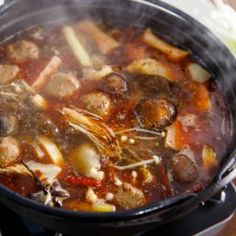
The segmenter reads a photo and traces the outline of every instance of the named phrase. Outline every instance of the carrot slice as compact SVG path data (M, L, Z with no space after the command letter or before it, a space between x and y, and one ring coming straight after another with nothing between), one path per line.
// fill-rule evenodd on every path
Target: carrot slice
M168 127L167 128L167 132L165 140L165 146L168 147L169 147L175 150L179 150L183 148L186 143L185 143L182 126L180 122L177 120Z
M194 104L199 111L206 111L210 109L212 104L210 98L209 93L205 85L201 84L198 84L196 87L196 94L194 98Z

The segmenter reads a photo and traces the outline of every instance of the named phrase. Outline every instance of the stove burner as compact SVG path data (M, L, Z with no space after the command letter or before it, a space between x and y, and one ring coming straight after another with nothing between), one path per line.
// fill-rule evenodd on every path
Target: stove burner
M223 191L213 198L208 201L193 212L186 216L169 224L159 227L145 234L134 235L137 236L169 235L174 236L190 235L203 236L213 236L217 234L222 228L227 221L232 217L234 212L236 208L236 190L233 184L229 184ZM16 231L18 236L66 236L61 233L57 233L47 230L36 224L27 219L21 217L4 206L0 205L0 236L9 236L16 235Z

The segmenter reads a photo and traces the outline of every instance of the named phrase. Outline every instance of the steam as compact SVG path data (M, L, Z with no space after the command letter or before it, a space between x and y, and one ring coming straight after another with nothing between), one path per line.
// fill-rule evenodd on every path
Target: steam
M5 14L0 15L1 28L0 31L0 42L4 42L17 33L27 28L40 24L53 24L58 23L68 24L71 22L86 18L94 18L96 23L103 22L109 25L122 26L133 25L143 28L150 27L159 35L165 39L181 48L190 49L198 62L207 68L216 80L217 85L227 102L234 117L236 117L236 106L231 105L236 103L236 98L232 87L236 87L236 78L234 78L236 74L236 64L233 57L220 41L203 27L202 27L191 18L176 10L172 11L170 7L159 6L158 4L142 0L103 0L99 1L93 0L73 0L69 1L59 0L51 1L43 0L39 1L25 0L15 2L14 7L10 7Z
M102 0L98 1L94 0L73 0L69 1L59 0L50 1L44 0L36 1L26 0L18 1L8 9L6 13L0 16L1 27L0 32L0 42L5 42L13 35L20 32L25 29L36 25L61 23L65 24L87 18L94 18L96 22L103 22L109 25L123 26L126 25L134 25L143 28L149 26L160 36L181 48L192 50L193 54L197 56L198 60L210 70L216 77L220 77L224 80L224 84L220 83L226 93L227 88L231 88L233 79L233 75L236 70L232 57L227 58L228 52L214 36L204 29L203 30L190 18L185 16L179 12L171 10L152 2L141 0ZM216 68L220 66L222 68Z

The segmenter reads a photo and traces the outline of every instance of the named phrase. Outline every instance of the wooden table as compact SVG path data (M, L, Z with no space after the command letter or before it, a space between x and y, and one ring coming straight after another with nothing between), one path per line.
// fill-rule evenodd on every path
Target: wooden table
M236 236L236 213L233 218L230 221L217 236ZM236 180L234 182L236 185ZM235 200L236 202L236 199Z
M236 10L236 0L225 0L225 2L229 4L235 8ZM235 233L235 235L236 235L236 234Z

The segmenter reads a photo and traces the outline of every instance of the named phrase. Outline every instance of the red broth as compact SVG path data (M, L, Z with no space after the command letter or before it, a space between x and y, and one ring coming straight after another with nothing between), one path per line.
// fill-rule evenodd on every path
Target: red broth
M82 211L110 212L133 208L160 201L177 195L201 191L210 183L216 172L226 149L227 114L224 102L209 72L196 62L190 52L179 49L165 42L149 29L143 30L132 28L108 28L103 25L97 25L88 19L70 26L39 27L28 30L1 46L0 54L0 182L12 190L47 205Z

